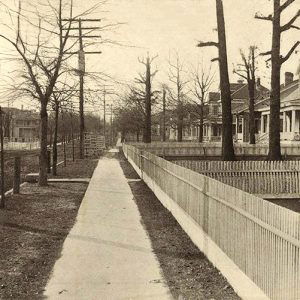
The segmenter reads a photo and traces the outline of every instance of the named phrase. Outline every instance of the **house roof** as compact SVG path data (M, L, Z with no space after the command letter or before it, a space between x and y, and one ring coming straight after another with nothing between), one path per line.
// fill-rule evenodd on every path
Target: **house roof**
M33 111L27 110L22 110L17 108L11 107L3 107L2 110L6 113L10 112L14 117L15 119L22 120L38 120L40 119L39 114Z
M243 101L241 102L243 103L239 103L236 105L232 105L232 112L235 113L240 113L244 111L248 110L249 103L248 94L248 84L246 84L238 90L232 94L232 99L233 101L238 99ZM261 85L257 86L256 85L255 94L255 103L257 103L266 98L266 96L269 96L269 90L265 87Z
M238 90L240 90L244 85L245 87L245 82L244 84L241 80L241 82L235 83L230 83L230 89L232 94L236 92Z
M299 79L294 81L286 86L282 85L282 86L280 94L281 106L286 106L290 104L291 105L300 104L300 96ZM270 106L270 97L268 96L261 100L256 103L255 104L255 110L264 110Z
M218 92L209 92L209 97L208 101L216 101L220 100L220 93Z

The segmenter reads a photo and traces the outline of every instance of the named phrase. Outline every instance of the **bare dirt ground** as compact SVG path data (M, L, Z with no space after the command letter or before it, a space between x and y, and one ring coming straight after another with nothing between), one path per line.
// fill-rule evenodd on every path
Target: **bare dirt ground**
M6 208L0 212L0 299L41 299L43 291L49 277L54 264L60 254L64 240L74 223L77 213L79 207L88 184L68 183L55 183L45 187L39 187L35 184L27 184L21 188L21 194L7 197L6 202ZM90 177L96 165L97 160L78 160L74 163L68 162L67 167L59 166L57 171L61 176L72 177Z
M157 257L164 276L172 294L175 299L202 299L229 300L240 299L226 280L197 247L193 243L168 210L163 207L163 206L152 192L142 181L129 183L142 218L142 222L149 235L154 251ZM121 166L125 175L129 179L138 179L139 177L129 163L125 159L121 153L119 156Z

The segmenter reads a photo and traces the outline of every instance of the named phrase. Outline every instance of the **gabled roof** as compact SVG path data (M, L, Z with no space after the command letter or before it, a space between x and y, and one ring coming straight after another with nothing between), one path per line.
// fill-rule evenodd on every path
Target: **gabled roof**
M246 84L241 81L242 82L234 83L230 83L230 89L232 94L236 92L238 90L239 90L246 85Z
M244 84L241 88L232 93L232 100L239 99L243 99L241 100L247 99L248 101L248 84ZM262 99L266 97L269 93L269 90L263 86L261 85L257 86L256 85L255 94L255 99Z
M299 79L298 79L286 86L282 85L282 88L280 94L281 106L285 106L289 104L293 105L297 104L300 105L300 94ZM269 107L270 105L270 98L269 96L262 99L260 100L255 103L255 110L263 110ZM243 111L249 110L248 109L248 107L245 107Z

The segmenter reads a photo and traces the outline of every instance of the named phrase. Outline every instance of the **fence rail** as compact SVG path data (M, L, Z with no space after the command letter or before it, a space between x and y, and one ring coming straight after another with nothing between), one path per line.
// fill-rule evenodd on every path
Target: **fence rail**
M300 161L236 161L232 162L216 161L179 160L174 162L176 164L207 176L211 177L224 183L252 194L272 195L285 194L291 194L295 195L300 194Z
M231 261L271 299L284 299L289 300L300 299L300 215L283 207L278 206L221 182L172 163L154 155L130 145L124 145L123 150L130 162L139 170L147 184L156 192L160 191L179 207L197 224L197 228L205 233ZM209 257L211 249L207 246L207 239L205 239L202 251ZM256 299L253 295L252 299Z
M177 142L154 142L149 144L141 143L132 143L130 144L137 147L148 151L159 156L175 156L180 157L190 156L213 157L220 157L222 153L221 144L219 143L206 143L184 142L181 143ZM236 143L234 146L235 154L238 156L243 156L252 157L261 156L266 157L268 154L268 150L269 148L267 144L257 144L253 145L247 144L242 144ZM300 143L296 143L292 144L281 144L281 152L283 156L288 156L295 157L300 156Z

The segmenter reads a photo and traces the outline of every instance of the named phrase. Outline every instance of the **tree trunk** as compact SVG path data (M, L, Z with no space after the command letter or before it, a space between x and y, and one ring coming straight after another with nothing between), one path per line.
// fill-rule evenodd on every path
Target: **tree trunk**
M136 133L136 139L138 143L139 141L139 133L140 133L138 129Z
M51 149L53 145L53 131L51 127L49 130L49 145Z
M57 145L58 129L58 125L59 107L57 103L55 106L55 125L54 130L53 147L53 160L52 169L52 173L55 177L57 174Z
M40 155L39 174L39 178L38 182L39 186L47 186L47 167L48 163L47 150L47 132L48 122L47 105L47 101L44 99L40 99L41 103L40 118L41 118L40 131Z
M83 91L84 81L83 74L80 74L80 96L79 105L80 123L80 145L79 158L82 159L84 158L84 132L85 128L84 121L84 96Z
M166 140L166 91L167 90L163 89L163 126L162 131L163 129L162 135L162 139L164 143Z
M198 139L199 143L202 143L203 141L203 117L204 117L203 114L203 103L200 107L200 118L199 131L199 135Z
M0 187L1 191L0 192L1 196L0 203L0 208L5 208L5 195L4 184L5 176L4 167L5 169L4 162L4 155L3 128L3 113L0 105L0 161L1 165L0 176Z
M222 0L216 0L217 18L218 30L219 48L219 57L220 79L221 94L222 114L222 160L227 161L235 160L232 132L232 124L231 101L231 95L229 77L228 73L227 52L226 43L225 24Z
M146 83L145 87L146 91L146 97L145 102L146 100L145 107L146 114L145 119L145 137L144 142L147 143L151 143L151 74L150 63L150 59L151 58L147 57L146 70Z
M183 110L183 106L180 98L178 98L177 113L177 140L178 142L182 142L183 140L183 123L184 117Z
M249 103L249 143L251 144L255 144L255 117L254 110L255 92L255 78L253 81L253 79L248 81L248 85Z
M280 73L281 69L280 48L280 39L281 35L280 28L280 0L274 0L273 30L272 43L272 51L271 60L272 64L271 81L270 106L269 141L269 149L268 160L282 160L280 142Z

